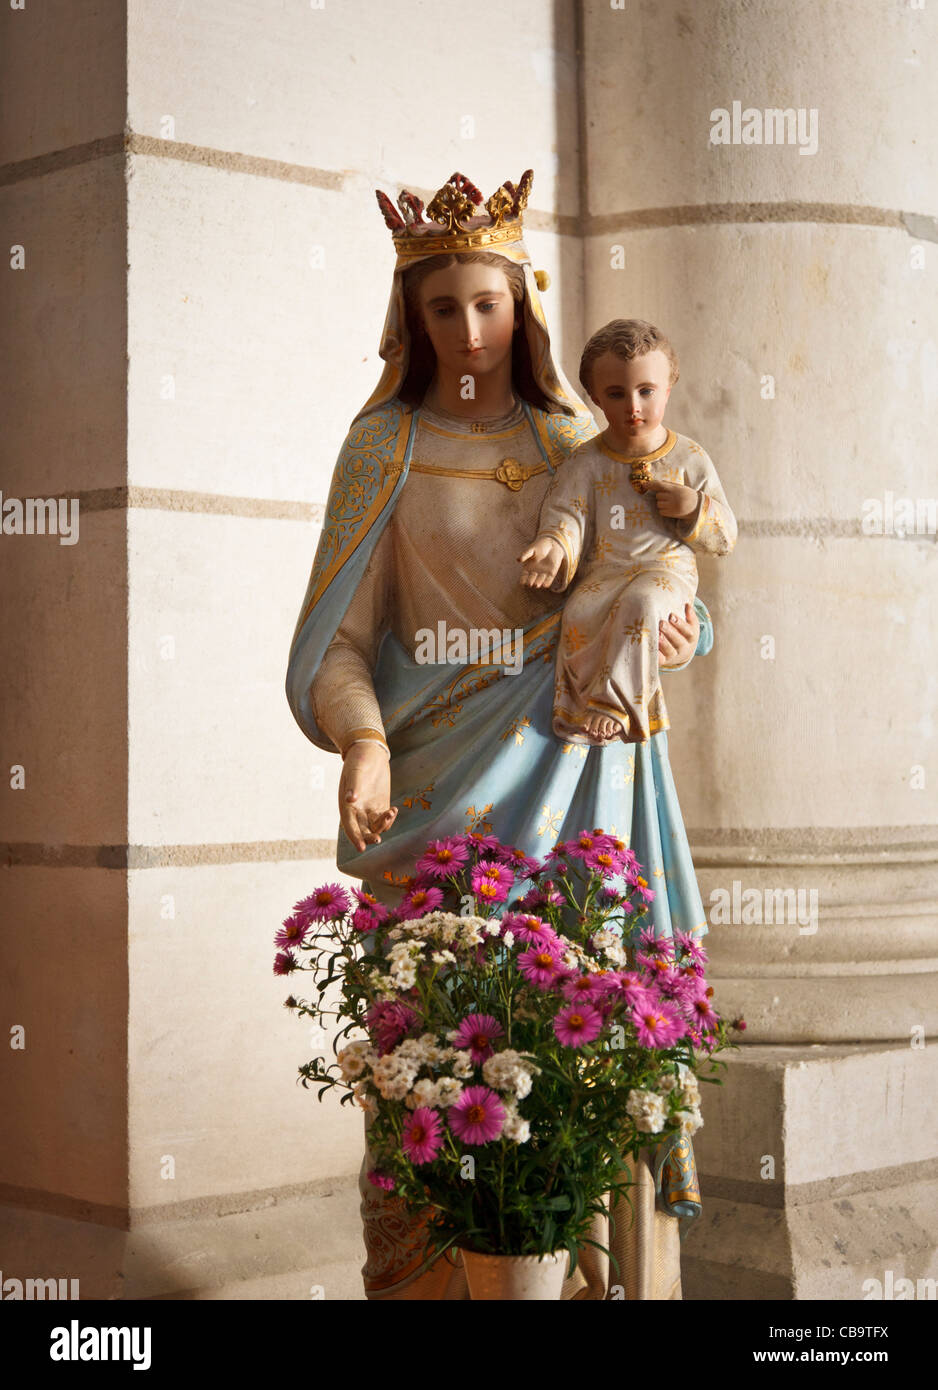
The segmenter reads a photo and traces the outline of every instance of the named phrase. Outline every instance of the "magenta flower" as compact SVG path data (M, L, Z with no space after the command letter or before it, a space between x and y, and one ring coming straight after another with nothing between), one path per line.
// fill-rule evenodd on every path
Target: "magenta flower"
M462 835L454 838L479 857L498 852L501 843L496 835L479 832L467 832Z
M491 1016L472 1013L462 1020L452 1041L453 1045L460 1048L469 1048L474 1065L481 1065L493 1052L492 1041L503 1035L504 1030L497 1020Z
M372 893L353 887L352 892L361 907L371 912L379 922L385 920L388 916L390 911L387 905L381 902Z
M413 1164L418 1165L432 1161L438 1154L444 1143L441 1118L436 1110L426 1107L418 1107L405 1121L403 1128L402 1146L404 1151Z
M589 832L584 830L573 840L568 842L566 852L569 857L584 860L591 853L595 853L599 848L608 848L604 843L604 838L601 832Z
M538 861L527 855L518 848L511 846L501 846L496 853L496 857L513 871L514 875L521 881L529 878L539 870Z
M466 863L469 856L468 848L460 837L449 837L430 841L424 854L416 863L417 873L431 878L442 879L457 874Z
M597 973L573 974L563 984L562 989L563 997L573 1002L591 1003L600 999L610 992L610 978L611 972L595 972ZM615 983L613 978L611 988L615 990Z
M470 886L474 895L484 903L491 904L505 901L514 882L514 876L511 870L494 860L482 860L472 868L470 875Z
M687 1024L679 1015L674 1006L667 1002L647 1006L639 1006L632 1009L632 1019L637 1029L638 1041L641 1046L647 1048L667 1048L687 1033Z
M687 1011L691 1024L700 1030L711 1031L716 1028L719 1017L713 1009L709 996L705 993L687 1003Z
M379 1055L386 1055L413 1029L418 1020L418 1015L407 1005L391 1000L382 1000L373 1004L366 1013L365 1022Z
M393 1177L382 1173L375 1169L368 1170L367 1177L369 1182L373 1185L389 1192L393 1191L395 1187L395 1181Z
M294 911L309 922L338 919L350 908L350 900L347 892L338 884L326 884L316 890L312 894L295 904Z
M577 1048L593 1041L601 1031L603 1024L602 1014L586 1002L569 1004L558 1012L553 1021L554 1031L559 1041L565 1046Z
M555 905L564 903L563 895L557 890L555 885L551 880L547 880L539 887L529 890L520 901L519 905L523 910L532 911L551 904Z
M631 971L615 971L616 981L616 992L628 1005L632 1006L639 1002L644 1003L648 1001L649 991L647 983L637 972Z
M657 956L671 961L675 960L675 943L671 937L657 937L653 926L645 926L635 937L635 947L649 956Z
M664 971L658 971L655 977L655 985L660 997L670 1000L680 1005L698 997L700 978L694 972L686 973L679 969L671 968Z
M522 973L528 981L541 989L548 989L568 976L569 972L561 963L555 951L548 945L535 945L517 956L517 963Z
M422 917L438 908L443 901L444 896L443 891L435 887L415 886L406 893L398 909L398 918L403 921Z
M353 928L358 931L364 933L375 930L380 923L379 917L372 911L364 907L360 907L353 913L351 921Z
M551 925L535 914L518 912L506 913L502 920L502 934L509 930L519 940L537 945L544 945L560 954L562 947L558 935Z
M475 1145L485 1144L495 1139L501 1134L506 1115L505 1108L497 1093L484 1086L472 1086L464 1089L459 1098L448 1110L448 1123L454 1134L465 1143Z
M674 939L681 952L689 957L695 964L704 965L708 959L708 953L693 935L681 932L677 932Z
M613 877L621 872L621 862L614 852L601 846L582 856L585 867L605 878Z
M294 915L285 919L282 926L275 935L274 944L280 947L287 948L301 945L309 924L300 916Z
M636 895L642 899L645 903L649 903L653 901L655 897L655 892L649 888L646 880L639 874L630 872L627 876L627 880L634 889Z
M281 951L275 957L273 969L274 974L280 976L291 973L299 968L297 958L289 951Z

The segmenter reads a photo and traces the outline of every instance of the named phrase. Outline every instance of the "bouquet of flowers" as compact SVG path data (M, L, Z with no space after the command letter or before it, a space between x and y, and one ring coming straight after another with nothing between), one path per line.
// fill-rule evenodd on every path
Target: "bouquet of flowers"
M301 1083L339 1091L368 1115L368 1144L377 1161L368 1178L427 1221L429 1259L453 1244L488 1254L542 1255L567 1247L572 1271L594 1214L605 1213L607 1193L628 1193L623 1156L701 1126L699 1080L717 1081L715 1053L730 1045L704 976L706 953L690 934L660 939L642 922L653 894L625 842L598 829L557 844L540 862L486 834L470 833L429 842L394 912L367 892L327 884L299 902L276 936L275 974L312 970L319 999L285 1001L302 1016L339 1019L335 1063L318 1056L300 1068ZM326 993L340 1001L327 1009Z

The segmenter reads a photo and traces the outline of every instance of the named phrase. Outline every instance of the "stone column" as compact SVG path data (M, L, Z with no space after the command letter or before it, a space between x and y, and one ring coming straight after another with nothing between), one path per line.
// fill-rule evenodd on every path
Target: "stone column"
M582 9L587 129L587 331L617 316L651 319L671 336L682 363L667 422L708 449L742 525L733 556L700 562L700 592L715 617L714 652L668 682L674 771L710 917L711 975L720 1012L747 1016L744 1048L729 1058L725 1087L704 1096L705 1127L695 1138L705 1213L683 1254L685 1297L862 1298L896 1278L925 1279L938 1273L938 1137L934 1099L938 1077L938 855L938 745L934 718L938 648L934 446L938 391L938 92L931 77L938 54L938 6L903 1L820 7L803 0L686 6L671 0L587 0Z
M5 712L3 750L4 950L2 1021L26 1047L2 1049L4 1143L0 1149L0 1248L4 1278L78 1277L82 1297L163 1296L362 1298L358 1171L364 1146L363 1115L296 1086L297 1067L313 1054L309 1029L281 1007L291 984L272 976L273 932L298 898L336 874L338 757L313 748L294 723L283 691L289 645L316 547L333 464L350 422L374 388L395 255L373 191L431 193L459 168L488 192L534 166L529 246L557 287L547 302L552 324L581 307L575 161L564 159L577 128L572 10L557 16L541 0L461 6L165 4L55 1L0 10L5 115L0 194L11 262L1 327L9 402L2 433L4 498L77 498L79 543L61 546L56 535L0 534Z

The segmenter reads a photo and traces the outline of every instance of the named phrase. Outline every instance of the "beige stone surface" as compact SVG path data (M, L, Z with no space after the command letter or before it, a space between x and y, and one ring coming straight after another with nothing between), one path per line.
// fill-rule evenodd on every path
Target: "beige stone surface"
M318 1053L333 1061L334 1019L324 1019L325 1044L312 1045L312 1021L282 1007L289 993L316 1002L313 974L303 971L287 977L273 976L274 934L296 901L326 881L347 883L328 860L160 868L131 872L129 891L129 1112L131 1205L137 1209L191 1203L214 1195L249 1194L331 1178L357 1169L364 1151L363 1112L356 1106L340 1104L340 1091L317 1100L317 1087L303 1088L296 1070Z
M102 847L125 843L127 782L126 515L118 510L83 513L78 509L78 543L62 545L57 534L0 535L0 576L4 597L0 627L4 667L3 690L4 758L8 772L0 783L0 837L26 845L30 861L68 845L88 845L84 858L94 863ZM25 785L18 790L13 784L13 766L22 766Z
M0 444L4 497L74 496L85 489L110 489L126 483L126 325L127 321L125 181L122 156L114 153L66 168L51 168L0 188L0 210L8 232L9 260L21 246L24 269L6 269L4 306L0 319L0 343L8 398ZM5 114L16 107L5 87ZM25 21L47 27L38 12ZM16 27L9 14L4 21L4 32ZM0 536L3 550L8 550L11 538Z
M591 128L587 156L591 213L711 202L789 200L860 204L938 214L938 151L926 135L933 122L934 89L930 63L938 35L935 7L856 0L847 11L802 0L715 1L705 6L643 0L614 7L605 0L592 0L584 6L587 113ZM734 99L752 108L815 108L818 112L818 149L814 155L801 155L795 145L710 145L711 110L730 107Z
M938 405L938 245L919 241L904 230L802 223L706 225L631 230L616 221L586 242L586 329L589 334L614 317L641 317L658 325L672 339L682 371L669 400L666 423L699 441L711 456L738 518L746 525L774 523L807 540L826 529L847 527L859 534L867 498L937 496L929 438ZM623 248L623 268L612 268L613 247ZM920 269L912 264L915 247L924 259Z
M126 876L120 871L89 867L71 868L33 867L3 869L3 970L0 974L0 1007L8 1040L0 1051L0 1073L5 1141L0 1147L0 1182L7 1201L43 1202L45 1193L59 1194L73 1204L122 1208L127 1203L128 1025L127 900ZM24 1047L11 1047L11 1029L22 1026Z

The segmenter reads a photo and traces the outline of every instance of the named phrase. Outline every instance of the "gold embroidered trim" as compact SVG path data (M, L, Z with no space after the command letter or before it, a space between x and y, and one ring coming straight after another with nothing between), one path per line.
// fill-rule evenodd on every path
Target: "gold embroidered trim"
M420 463L411 461L409 471L436 476L448 476L471 479L499 481L513 491L517 491L532 477L547 470L547 465L543 462L529 466L513 458L505 458L495 469L481 470L459 469Z
M608 456L618 461L632 465L652 462L668 454L675 446L677 442L677 434L668 428L668 434L666 439L659 449L647 455L625 455L617 453L605 444L601 436L596 438L596 442L601 451Z
M489 431L485 425L485 421L472 421L467 419L466 423L469 428L465 431L452 430L432 423L421 414L419 421L419 427L442 437L453 439L465 440L467 435L472 438L482 437L488 440L497 440L514 436L526 430L527 426L527 421L523 417L518 423L501 430Z

